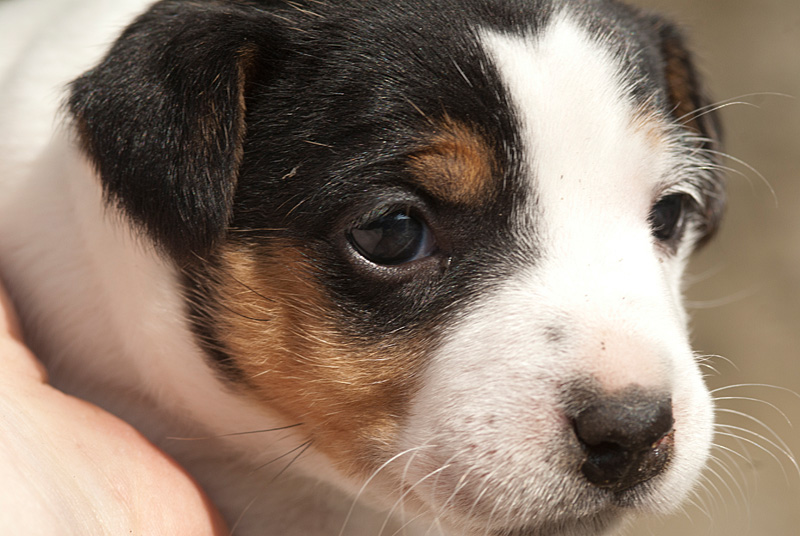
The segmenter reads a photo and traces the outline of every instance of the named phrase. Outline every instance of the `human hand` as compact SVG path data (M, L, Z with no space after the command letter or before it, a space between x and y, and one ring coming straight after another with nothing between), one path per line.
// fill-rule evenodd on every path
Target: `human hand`
M0 526L5 534L32 535L80 535L107 534L221 536L228 533L218 513L195 481L173 460L158 449L128 424L95 406L65 394L48 385L45 370L23 343L18 325L8 299L0 287L0 446Z

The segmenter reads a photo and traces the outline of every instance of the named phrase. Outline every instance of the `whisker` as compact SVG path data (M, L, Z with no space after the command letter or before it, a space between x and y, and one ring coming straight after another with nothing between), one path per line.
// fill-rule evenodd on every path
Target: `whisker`
M710 520L713 521L713 516L708 509L708 507L699 495L700 494L695 494L694 499L688 496L684 501L692 506ZM691 520L693 516L682 506L681 509L688 519Z
M232 526L230 531L230 535L234 536L237 529L246 514L255 503L258 499L262 497L262 493L257 493L251 500L244 508Z
M718 359L733 367L736 371L740 370L736 363L730 359L724 356L716 354L706 354L698 356L698 358L711 360L714 359Z
M684 275L684 283L687 287L691 287L697 284L710 280L723 272L725 268L724 264L716 264L716 265L699 273L688 273Z
M230 274L227 275L232 278L235 282L244 288L249 292L255 295L265 301L269 303L274 303L275 301L273 298L265 296L257 291L247 284L236 277Z
M267 429L254 430L241 432L228 433L216 435L196 437L177 437L169 436L165 439L179 441L200 441L231 437L250 435L281 431L299 427L304 425L304 423L298 423L290 425Z
M719 392L736 388L753 387L766 388L786 392L793 395L799 399L800 399L800 394L791 389L779 386L769 384L751 383L746 383L744 384L737 384L729 385L717 388L710 391L712 395Z
M438 522L446 509L450 503L457 495L466 484L468 476L475 468L473 464L461 476L453 491L448 498L442 505L434 518L434 522ZM433 527L433 522L428 530L423 536L427 536L430 531Z
M402 486L405 486L407 482L408 471L410 467L417 455L421 451L417 450L411 454L404 466L400 481L401 481ZM399 516L402 523L405 519L405 505L404 494L399 498L400 504L400 512ZM385 521L386 523L391 515L387 514ZM407 523L403 523L403 527L407 526Z
M716 477L719 482L725 487L728 493L738 505L738 497L727 480L709 465L705 469ZM716 463L719 468L733 481L742 498L745 499L744 491L740 484L737 482L732 473L722 461L715 457L711 457L710 460ZM719 498L726 510L727 510L727 504L723 499L720 489L709 479L707 481L714 489L716 494Z
M355 496L343 523L338 536L343 536L346 527L351 517L360 497L367 487L379 473L394 461L407 454L425 448L436 448L432 445L423 445L410 448L399 453L389 459L376 469L364 483Z
M792 423L788 416L776 405L767 401L761 399L750 397L713 397L714 402L721 401L735 400L748 401L763 404L773 409L780 414L787 424L791 427L793 427Z
M408 527L416 521L424 516L424 513L419 513L407 520L403 519L401 526L390 536L397 536L404 535L407 527Z
M519 515L519 511L515 508L507 507L506 510L506 514L500 526L509 526L513 515ZM509 494L513 496L515 495L518 496L524 495L524 491L526 490L526 486L517 484L514 488ZM524 507L523 512L529 511L528 507ZM495 505L500 505L501 501L497 501ZM494 512L490 516L490 521L494 516Z
M286 472L310 447L313 443L312 439L301 445L303 447L301 451L290 460L288 464L281 469L269 482L270 484L276 480Z
M269 461L258 466L251 471L250 472L251 475L272 464L290 455L298 450L303 449L303 453L312 442L312 440L308 440L287 452L270 460ZM284 471L282 470L278 476ZM274 480L275 478L271 479Z
M743 428L730 425L718 424L716 428L721 428L729 430L735 430L744 433L753 435L771 446L777 450L787 458L800 476L800 467L791 453L785 451L774 442L760 434ZM789 483L788 476L783 465L777 455L769 449L748 437L730 432L725 432L717 429L715 433L719 435L735 438L752 445L771 456L783 470L783 472L788 484Z
M413 107L416 112L420 114L421 117L433 127L436 128L437 126L435 122L417 106L414 102L407 98L403 99Z
M480 485L480 490L481 490L475 499L467 515L467 518L471 518L475 508L482 498L484 494L488 491L488 487L486 485L487 481L494 476L494 475L500 468L496 468L486 475L483 479Z
M721 375L720 371L713 365L706 361L699 361L698 366L702 368L708 369L712 374L717 376ZM706 378L711 375L703 373L703 377Z
M437 469L428 473L414 484L403 492L401 496L395 503L388 513L386 518L379 531L377 536L382 536L383 533L389 521L397 506L408 494L412 492L414 488L429 478L440 473L450 467L450 465L443 465Z
M490 533L492 523L494 519L494 516L497 510L501 503L501 502L498 498L494 498L494 505L489 515L485 525L484 536L488 536ZM493 471L492 475L495 472Z
M734 97L703 106L685 114L677 119L678 122L685 124L706 114L711 113L732 105L742 105L756 108L760 108L758 104L741 100L743 99L754 97L773 96L790 98L794 98L791 95L773 92L755 92Z
M704 485L707 486L706 493L709 497L710 505L709 505L712 510L718 509L721 502L723 509L727 510L727 504L724 500L723 493L710 477L704 478ZM734 496L733 491L725 480L718 472L708 465L705 470L716 478L725 488L731 496Z
M711 506L705 499L698 495L696 497L699 504L694 502L694 506L700 510L709 520L713 522L714 518L713 514L713 510ZM712 499L710 491L706 487L705 493L709 500L713 500ZM709 478L704 478L704 484L711 485Z
M746 162L727 153L706 148L701 150L713 155L720 156L732 161L740 165L751 172L762 181L762 182L769 190L774 201L776 209L779 205L778 197L775 190L765 176L754 167Z
M456 452L449 458L443 463L446 465L452 465L456 458L465 452L464 450ZM434 521L438 520L443 513L446 506L447 502L439 508L437 513L435 517L434 516ZM433 488L433 494L436 495L436 490L438 486L441 473L434 479ZM470 472L473 466L470 467L460 479L459 478L459 483L461 483L466 475Z
M676 120L683 125L699 118L731 106L736 106L738 105L755 108L759 108L760 107L756 104L744 101L735 100L725 101L719 103L699 108L680 117Z
M702 496L699 493L694 496L696 500L691 500L690 503L694 508L701 511L705 517L713 521L713 515L711 507L703 497L704 496L713 501L713 494L710 487L716 488L710 481L709 475L704 475L704 477L699 484L703 492ZM692 517L685 509L684 512L691 521Z
M714 444L713 446L720 456L712 456L711 458L730 479L732 483L736 488L749 515L748 487L749 479L747 474L743 468L741 463L738 463L739 459L744 459L746 464L752 466L752 461L746 457L730 449L723 448L721 445ZM734 454L740 455L738 460ZM725 456L725 461L720 457ZM736 468L737 474L733 473Z
M284 454L251 471L251 475L260 469L274 462L291 454L299 449L302 449L295 457L291 459L287 465L272 478L268 481L263 490L255 495L251 501L246 505L232 526L229 534L233 536L247 513L256 502L266 492L268 487L288 469L312 444L314 440L309 440L304 443Z
M319 18L325 18L321 15L304 8L294 2L286 1L286 4L290 6L294 9L303 14L314 17Z
M397 536L405 533L405 529L407 528L416 521L423 517L424 517L425 513L419 513L413 517L409 520L404 522L391 536Z
M738 370L735 364L731 360L719 355L708 354L704 355L694 355L695 359L698 363L699 366L704 367L712 371L714 374L719 375L722 373L717 369L716 364L712 364L715 359L721 360L727 364L729 364Z
M784 450L791 451L790 447L783 440L772 428L759 419L744 412L739 411L726 408L717 408L715 412L727 413L739 416L747 419L760 425L771 434Z
M698 310L702 310L718 308L740 302L757 294L759 289L755 286L748 289L744 289L724 297L711 300L704 300L700 301L692 300L686 300L685 303L687 309Z
M714 443L713 447L722 451L729 455L733 460L733 456L736 456L749 465L753 465L752 460L743 454L731 448L724 445L718 443Z
M466 75L454 58L451 59L451 60L453 64L459 73L466 82L470 87L474 87L472 82L471 81Z

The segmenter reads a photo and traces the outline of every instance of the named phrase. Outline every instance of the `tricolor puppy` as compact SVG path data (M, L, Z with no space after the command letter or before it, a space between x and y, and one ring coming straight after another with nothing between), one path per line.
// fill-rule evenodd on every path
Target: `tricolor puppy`
M0 267L22 314L31 344L46 361L56 384L127 418L194 473L240 535L378 535L408 534L552 536L605 534L632 512L667 512L692 490L707 457L712 433L712 405L689 343L680 280L689 253L714 232L723 206L714 128L682 39L670 23L612 0L375 0L127 1L11 1L0 3L0 167Z

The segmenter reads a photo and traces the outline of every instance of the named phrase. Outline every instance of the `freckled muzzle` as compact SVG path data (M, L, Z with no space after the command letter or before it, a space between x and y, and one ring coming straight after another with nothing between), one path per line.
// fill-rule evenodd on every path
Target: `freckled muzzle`
M573 419L574 432L582 448L583 456L580 468L583 475L592 485L615 492L622 492L653 478L664 471L672 456L674 448L674 435L671 397L667 395L651 393L637 387L618 393L597 398L581 409Z

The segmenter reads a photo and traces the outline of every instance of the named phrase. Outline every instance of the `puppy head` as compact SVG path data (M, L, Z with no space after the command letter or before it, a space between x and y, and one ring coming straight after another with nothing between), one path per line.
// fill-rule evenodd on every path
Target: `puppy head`
M711 404L688 344L679 280L688 254L716 229L723 200L713 152L715 130L703 100L681 39L670 25L608 1L565 7L556 2L443 2L435 4L364 2L276 6L271 3L160 2L128 28L101 64L73 83L70 105L85 150L95 165L109 198L186 274L188 316L208 356L205 365L229 390L303 428L303 432L349 483L368 487L390 506L397 499L460 530L504 534L581 534L604 528L630 509L658 510L689 491L706 456L711 434Z

